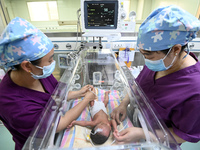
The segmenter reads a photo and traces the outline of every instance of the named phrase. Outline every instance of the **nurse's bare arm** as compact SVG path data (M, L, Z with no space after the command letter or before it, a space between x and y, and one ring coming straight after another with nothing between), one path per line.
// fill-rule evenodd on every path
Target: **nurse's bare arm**
M181 143L187 142L186 141L174 133L173 128L169 128L170 131L172 135L175 139L177 142L178 143L180 144Z
M133 127L129 127L125 129L120 132L116 133L115 131L113 134L116 140L116 141L121 142L128 143L133 142L137 142L142 139L145 139L145 134L142 128L131 126ZM149 135L151 139L152 140L156 142L157 141L155 136L149 131Z
M118 142L125 142L123 143L135 142L139 141L141 139L145 139L145 135L143 130L142 128L134 127L130 127L125 129L120 132L114 132L113 134L115 138ZM169 129L171 133L175 139L179 144L185 142L185 140L184 140L175 134L172 128L169 128ZM166 137L164 136L162 131L158 130L156 130L156 133L160 140L163 142L166 140ZM156 142L157 140L154 134L149 131L150 138L154 141ZM174 139L169 139L169 142L174 142Z
M140 140L141 139L145 139L145 135L142 128L138 128L133 126L134 127L129 127L125 129L120 132L116 132L118 133L114 132L113 134L116 141L125 143L136 142Z
M175 138L176 142L180 144L180 143L184 143L186 141L184 140L180 137L174 133L173 128L168 128L171 133L174 139L171 138L170 137L172 136L168 136L169 142L174 142L174 140ZM156 130L156 133L159 138L163 143L166 139L165 134L164 136L163 131L159 130Z
M118 107L113 110L111 114L111 118L116 120L117 124L121 124L119 123L124 120L126 116L127 108L127 107L130 102L130 100L128 94L127 94Z
M174 133L173 128L168 128L174 138L174 139L170 139L169 137L169 141L173 142L175 138L176 142L180 144L181 143L187 142L180 137ZM163 141L167 140L165 139L162 131L158 130L156 130L157 135L159 136L162 141Z
M89 90L89 89L93 90L94 89L92 85L87 85L83 87L78 91L69 91L67 98L68 101L72 99L81 98L79 97L84 97Z
M75 106L66 112L64 116L61 116L57 129L57 132L59 132L68 127L72 121L77 119L82 112L89 103L91 101L95 99L97 97L90 91L88 91L85 96L84 99Z

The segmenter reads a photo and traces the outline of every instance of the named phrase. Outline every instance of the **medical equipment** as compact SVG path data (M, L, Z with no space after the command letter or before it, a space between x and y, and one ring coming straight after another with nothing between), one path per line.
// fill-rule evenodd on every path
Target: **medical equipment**
M100 0L102 1L81 0L81 11L82 27L82 31L85 32L85 35L83 36L103 37L107 36L111 34L116 34L120 33L121 27L120 23L121 19L121 10L122 12L121 5L122 5L120 0Z
M128 95L130 99L130 104L128 108L129 112L127 118L130 123L135 126L141 127L145 133L146 139L137 143L121 144L115 142L113 145L102 145L98 146L98 149L140 149L145 148L149 150L161 149L165 150L176 149L180 149L179 146L171 135L165 124L160 120L158 118L154 110L149 104L148 100L140 89L130 71L123 62L118 63L112 51L109 50L89 49L80 52L80 55L76 61L77 62L72 73L67 69L66 69L57 87L51 97L43 113L36 124L34 129L25 144L23 149L41 149L45 150L56 149L74 149L78 148L83 149L89 149L93 147L92 145L78 145L75 141L77 134L82 131L82 127L80 130L78 127L70 132L70 137L65 135L69 133L66 130L56 134L56 130L60 117L67 111L81 101L81 99L75 102L75 100L67 102L67 95L70 90L77 90L74 84L82 87L91 83L98 91L98 97L103 97L105 91L110 90L111 92L109 99L109 115L114 108L118 106L125 96ZM103 83L100 85L93 85L93 72L101 72ZM87 107L81 117L91 118ZM102 50L105 55L110 57L102 62L103 57L97 57L102 54ZM67 136L70 142L65 144ZM118 87L113 86L117 81ZM82 143L86 143L88 141L81 140ZM135 125L135 120L138 120L137 125ZM131 113L133 112L137 112L137 114ZM125 126L128 122L124 122ZM84 136L84 132L80 134ZM159 131L159 134L156 132ZM65 147L61 146L65 145Z
M82 31L85 32L82 36L93 37L106 37L110 41L114 41L119 40L121 36L121 32L134 32L135 30L135 20L136 14L133 10L129 13L129 17L130 21L125 20L127 13L125 9L124 8L124 3L123 5L124 0L81 0L81 13L82 27Z
M102 79L102 77L101 72L93 72L93 84L96 85L101 85Z
M72 62L71 57L70 57L66 54L58 54L58 62L59 68L63 68L67 69L65 68L72 69Z

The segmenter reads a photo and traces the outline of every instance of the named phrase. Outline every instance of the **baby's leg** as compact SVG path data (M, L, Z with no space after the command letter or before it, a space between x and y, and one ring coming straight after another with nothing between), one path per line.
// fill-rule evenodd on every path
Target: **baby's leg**
M106 91L104 97L104 101L103 102L105 106L106 108L109 101L109 95L110 91Z

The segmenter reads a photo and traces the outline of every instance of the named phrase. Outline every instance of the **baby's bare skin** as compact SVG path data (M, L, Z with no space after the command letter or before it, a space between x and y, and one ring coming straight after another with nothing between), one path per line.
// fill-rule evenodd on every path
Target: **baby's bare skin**
M114 131L117 130L117 122L116 124L115 120L110 120L108 119L108 115L102 110L101 110L97 113L96 113L92 119L92 121L75 121L75 120L68 126L69 128L75 125L78 125L86 127L89 126L93 128L94 127L99 124L103 124L109 126L109 127L111 131L111 126L113 127ZM104 102L104 104L106 108L109 101L109 95L110 91L106 91L105 94L103 104ZM95 100L91 101L90 100L90 105L91 107L95 104L94 103Z

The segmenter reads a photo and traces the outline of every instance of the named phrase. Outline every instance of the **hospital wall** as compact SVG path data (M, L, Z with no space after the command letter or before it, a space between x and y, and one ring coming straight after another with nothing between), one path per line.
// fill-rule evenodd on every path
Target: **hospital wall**
M17 16L19 16L29 21L34 25L44 31L49 32L76 32L76 24L72 25L65 25L63 26L59 25L58 21L72 21L72 22L77 20L77 11L80 7L80 0L57 0L58 12L59 20L51 21L35 21L31 22L29 11L28 12L27 0L3 0L1 1L5 3L6 9L11 20ZM129 1L129 6L127 11L127 15L132 11L136 11L136 24L135 31L137 32L140 25L149 14L156 8L160 6L165 6L173 4L177 5L189 12L196 17L198 9L199 8L200 0L147 0L126 0L124 1ZM34 1L38 1L40 0L36 0Z
M4 26L1 16L0 17L0 33L2 33L4 28Z

